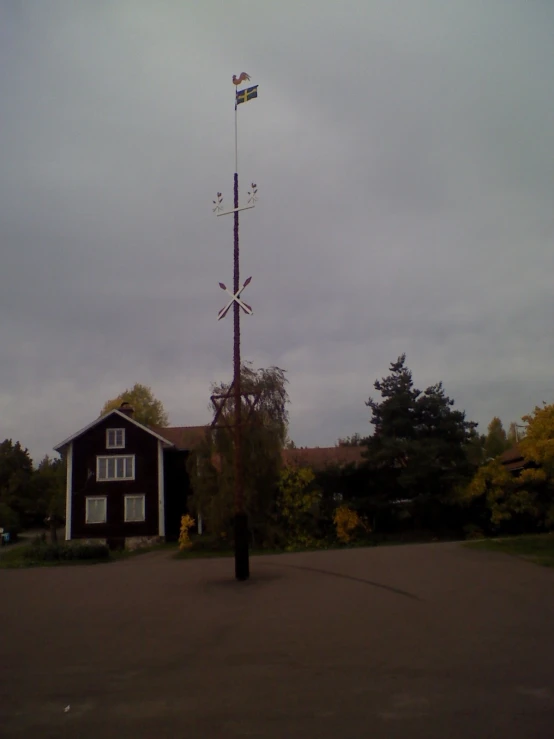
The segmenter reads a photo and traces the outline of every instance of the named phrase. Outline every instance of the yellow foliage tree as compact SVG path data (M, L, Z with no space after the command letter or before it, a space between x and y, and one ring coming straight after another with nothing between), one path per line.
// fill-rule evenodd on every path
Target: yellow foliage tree
M124 390L121 394L105 403L101 411L100 416L104 415L110 411L119 408L123 402L127 402L133 407L134 411L133 419L147 426L158 426L163 427L169 424L168 416L161 401L154 397L151 387L136 382L132 388Z
M356 531L363 528L367 531L369 530L357 512L344 505L342 505L336 508L333 517L333 521L335 525L337 538L341 543L346 544L350 543L353 539Z
M179 540L179 549L183 550L192 548L192 542L190 538L189 532L191 528L195 526L195 520L188 514L181 517L181 522Z
M469 487L469 497L473 498L484 495L490 514L491 523L496 527L500 526L502 522L511 520L516 514L529 514L535 517L538 512L535 492L526 485L530 480L527 471L518 478L513 477L497 459L480 468Z
M541 466L550 478L554 475L554 404L548 405L544 404L542 408L537 406L531 415L524 416L522 420L527 423L526 435L520 442L521 451L526 460Z
M554 527L554 404L543 403L543 407L536 406L532 414L524 416L522 420L527 424L526 434L520 443L520 448L527 463L531 463L531 467L524 470L520 476L520 480L523 486L534 492L537 515L543 519L544 525L548 528Z
M490 522L497 527L517 516L524 515L534 520L536 526L550 528L554 526L554 405L545 405L541 408L537 406L532 414L522 418L527 424L526 434L519 445L527 467L521 471L519 475L514 476L497 460L492 461L479 469L465 492L466 501L471 501L483 496L490 514Z
M303 468L297 469L285 466L280 473L278 485L278 506L279 516L286 532L289 549L301 546L311 546L315 544L315 539L312 533L317 508L321 495L320 491L313 484L315 476L311 468Z

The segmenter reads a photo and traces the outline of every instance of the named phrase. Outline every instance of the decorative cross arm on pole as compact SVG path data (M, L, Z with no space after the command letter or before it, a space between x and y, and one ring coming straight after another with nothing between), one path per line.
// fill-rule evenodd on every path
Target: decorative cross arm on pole
M213 201L214 208L213 206L213 212L219 215L221 212L223 208L223 197L221 192L217 192L216 198L217 199Z
M226 316L229 310L234 303L237 303L247 315L253 315L253 308L240 299L241 294L246 287L250 284L252 277L249 277L235 294L234 294L226 287L224 283L219 283L220 288L228 293L231 297L231 299L224 308L219 311L218 316L218 320L220 320Z
M254 208L258 198L258 187L256 183L251 183L251 189L248 193L248 205L240 207L238 204L232 209L223 211L223 196L221 192L217 192L216 199L212 201L213 205L212 211L219 217L229 214L234 214L245 210Z

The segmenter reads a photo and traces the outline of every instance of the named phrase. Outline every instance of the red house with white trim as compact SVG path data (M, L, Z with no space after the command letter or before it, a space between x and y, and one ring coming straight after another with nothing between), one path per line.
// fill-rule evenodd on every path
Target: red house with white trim
M119 408L107 413L58 444L54 449L66 459L67 471L66 504L66 539L100 539L114 547L132 546L142 542L160 539L176 539L179 533L180 519L186 511L186 502L190 488L186 465L187 457L197 441L205 434L205 427L149 428L133 419L133 409L125 403Z

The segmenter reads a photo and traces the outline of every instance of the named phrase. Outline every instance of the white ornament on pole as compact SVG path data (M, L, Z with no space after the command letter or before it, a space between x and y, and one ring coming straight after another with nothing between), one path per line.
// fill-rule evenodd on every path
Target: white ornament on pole
M236 302L244 311L248 315L252 315L253 311L251 307L240 299L240 296L244 289L250 284L252 277L249 277L244 283L236 294L234 294L226 287L224 283L219 283L220 288L226 292L231 296L231 300L228 303L218 314L218 321L225 317L233 303Z

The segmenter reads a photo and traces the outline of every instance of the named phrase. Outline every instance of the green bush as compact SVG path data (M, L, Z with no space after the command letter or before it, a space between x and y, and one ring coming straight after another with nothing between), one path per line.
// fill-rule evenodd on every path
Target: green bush
M469 523L463 527L463 531L466 539L470 540L475 539L484 539L485 535L482 529L478 525Z
M109 550L107 546L102 544L61 544L55 545L35 540L25 551L25 559L37 562L71 561L84 560L108 560L110 556Z
M109 548L103 544L75 544L73 545L66 545L62 547L62 551L66 554L61 556L61 559L90 560L100 560L109 559L110 555Z
M2 502L0 502L0 527L12 535L12 539L16 537L20 530L20 520L18 514L9 507L9 506Z
M33 561L44 561L46 562L55 561L59 559L58 547L56 546L38 541L35 541L27 547L25 547L24 556L26 560Z

